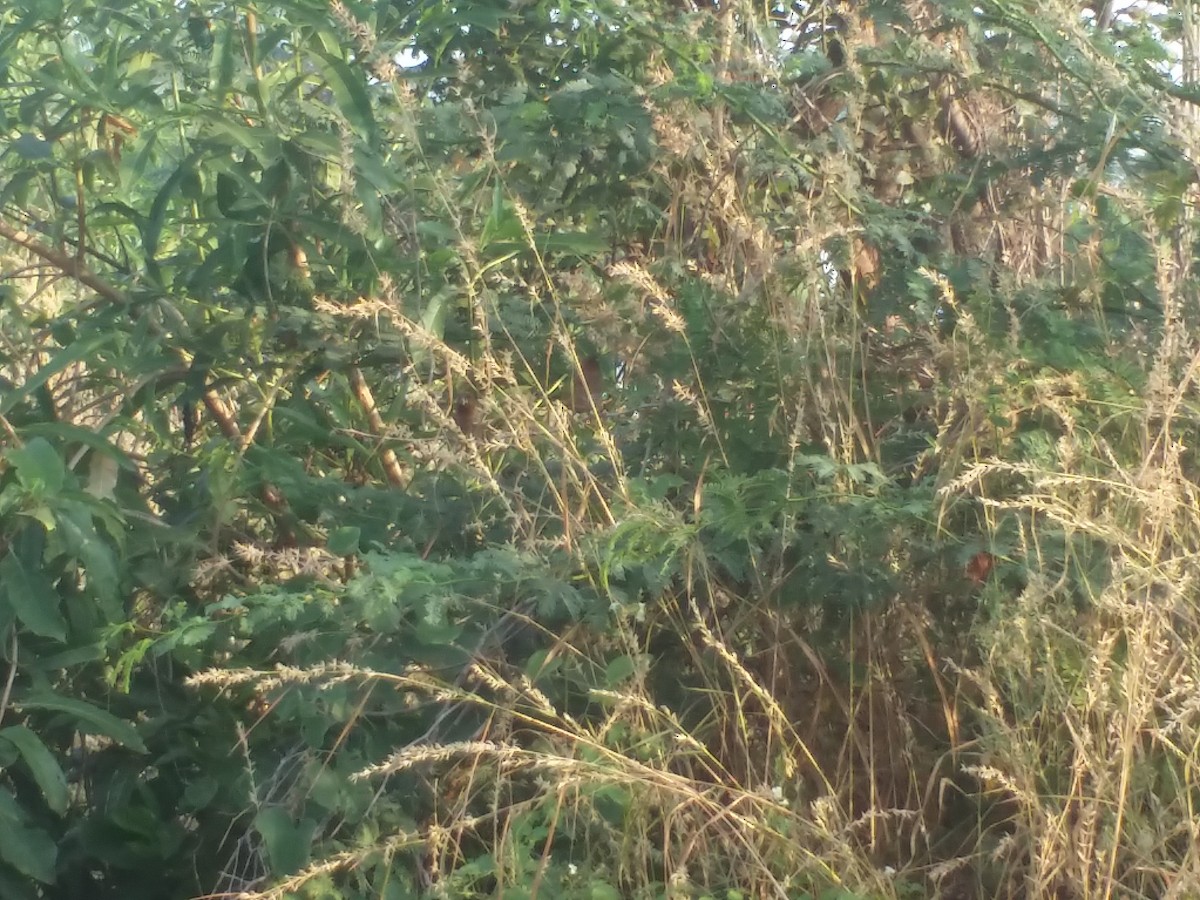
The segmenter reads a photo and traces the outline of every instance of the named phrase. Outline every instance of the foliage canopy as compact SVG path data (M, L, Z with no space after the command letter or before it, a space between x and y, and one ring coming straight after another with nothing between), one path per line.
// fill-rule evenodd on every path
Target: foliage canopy
M1183 891L1198 722L1181 689L1196 670L1194 606L1184 605L1197 529L1191 443L1195 155L1194 10L915 0L777 5L549 0L196 2L19 0L0 11L0 524L0 892L4 897L381 896L845 896L1080 896Z

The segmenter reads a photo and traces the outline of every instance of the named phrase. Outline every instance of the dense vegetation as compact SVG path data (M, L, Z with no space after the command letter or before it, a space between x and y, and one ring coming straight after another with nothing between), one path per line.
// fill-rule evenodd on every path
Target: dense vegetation
M7 898L372 897L1068 898L1193 896L1200 892L1200 636L1195 237L1199 25L1193 5L1074 8L1062 2L885 0L784 5L678 0L257 0L17 0L0 7L0 890Z

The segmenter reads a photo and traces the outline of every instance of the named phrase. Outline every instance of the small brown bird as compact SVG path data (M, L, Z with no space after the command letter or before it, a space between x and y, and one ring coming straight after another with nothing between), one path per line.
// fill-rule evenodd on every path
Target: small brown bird
M591 410L594 404L599 404L603 390L603 377L599 359L594 354L579 359L579 366L572 379L571 403L572 410L576 412L586 412Z
M467 436L477 436L479 427L477 416L478 408L478 398L473 392L462 392L453 401L452 418L461 431Z

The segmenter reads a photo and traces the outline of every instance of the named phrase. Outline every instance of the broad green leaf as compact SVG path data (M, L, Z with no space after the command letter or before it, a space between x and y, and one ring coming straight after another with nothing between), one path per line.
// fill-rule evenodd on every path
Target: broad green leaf
M610 661L606 668L604 684L608 689L614 689L620 686L637 671L637 663L633 656L626 654L617 657Z
M562 668L562 657L551 654L548 650L543 649L533 652L525 663L524 667L525 675L534 680L553 675Z
M0 858L22 874L44 884L54 884L57 859L57 846L52 837L43 830L22 822L9 824L0 831Z
M0 896L8 900L38 900L42 896L31 882L13 871L5 869L0 869Z
M186 622L163 640L174 646L188 647L200 645L207 641L216 630L216 625L201 619L197 619Z
M0 738L9 742L17 748L42 792L48 806L59 815L66 813L69 798L66 778L55 757L34 732L22 725L15 725L0 730Z
M140 736L133 726L110 713L82 700L63 696L44 690L34 692L20 700L18 705L25 710L36 709L62 713L75 719L88 730L108 737L129 748L142 753L148 752Z
M365 179L357 183L356 188L357 195L361 205L361 211L367 222L368 227L365 233L368 238L375 239L383 234L383 209L380 199L380 193Z
M28 442L22 447L11 449L4 455L15 468L20 481L28 490L54 494L62 490L66 479L66 468L60 456L53 446L43 438L38 437Z
M315 824L307 820L296 823L286 809L279 807L267 807L255 817L255 827L263 840L274 874L289 874L298 870L308 862Z
M338 529L329 536L327 543L327 550L337 556L347 556L357 552L361 535L361 529L353 526L347 526Z
M96 531L91 510L85 505L75 502L66 502L57 510L56 521L58 530L70 551L83 563L88 577L88 585L91 591L100 601L110 619L115 621L121 614L117 601L119 582L118 563L112 548Z
M26 814L9 790L0 787L0 822L6 825L25 821Z
M195 812L203 809L209 805L216 796L220 788L220 782L214 777L203 776L195 779L189 780L180 804L181 809L190 812Z
M47 532L53 532L57 527L57 520L52 509L47 504L38 504L37 506L22 510L23 514L41 524Z
M58 653L42 654L32 663L32 667L38 671L47 672L74 667L103 660L105 656L105 647L100 643L95 643L69 648Z
M61 442L69 442L82 444L117 461L121 468L132 472L135 468L134 463L124 451L114 445L101 433L64 422L38 422L27 425L18 431L21 435L29 438L37 436L52 438Z
M50 581L40 571L26 567L16 553L10 553L0 561L0 593L24 626L37 635L65 642L67 631L67 625L59 609L60 598Z
M404 172L393 162L384 160L368 146L360 144L354 148L354 162L356 174L369 182L381 193L388 194L401 190L405 187Z

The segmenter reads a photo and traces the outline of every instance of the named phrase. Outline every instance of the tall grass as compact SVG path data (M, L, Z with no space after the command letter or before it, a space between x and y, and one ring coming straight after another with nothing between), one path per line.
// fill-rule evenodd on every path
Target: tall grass
M674 573L651 603L613 593L609 625L550 635L538 665L522 670L480 657L457 682L418 669L402 676L342 664L333 671L209 672L195 683L279 685L341 678L379 684L485 713L486 724L465 741L434 733L359 772L382 791L398 772L421 771L437 788L433 812L425 820L329 858L251 898L276 898L404 850L419 859L423 884L445 896L514 895L805 897L840 888L843 897L1190 897L1200 892L1197 828L1200 654L1196 597L1200 518L1192 452L1199 361L1181 319L1188 288L1168 244L1157 261L1167 329L1153 345L1145 397L1093 394L1113 382L1081 372L1036 370L1021 354L1031 340L1015 307L1019 293L1074 261L1043 259L1041 273L1001 272L991 302L1002 336L935 270L921 271L937 302L957 315L953 336L905 308L877 327L862 308L868 272L838 282L830 247L859 247L866 223L846 214L837 192L860 190L841 160L829 159L816 177L825 191L775 209L738 166L748 138L722 116L663 106L654 121L663 157L654 170L654 198L667 213L662 231L599 275L564 271L537 253L535 216L515 192L506 195L537 264L521 277L489 271L470 222L506 187L505 168L480 132L486 191L462 193L436 169L427 173L457 214L475 344L470 356L424 328L396 293L330 311L400 329L441 380L408 373L406 396L438 428L423 461L456 471L499 502L522 549L563 554L602 592L613 569L633 559L670 559ZM907 474L938 486L938 506L901 523L877 551L897 587L883 604L858 605L832 629L819 610L779 602L795 561L752 546L741 578L731 577L702 538L715 471L738 467L717 404L731 386L713 357L737 351L736 330L754 330L764 354L729 376L770 386L779 468L794 474L818 448L843 469L823 486L836 501L880 517L894 514L848 472L881 459L879 437L897 424L871 407L877 382L927 396L932 443ZM627 450L665 408L684 408L695 439L671 503L642 498ZM543 348L507 329L513 292L535 297L551 320ZM582 715L538 686L608 670L618 658L627 668L590 693ZM678 298L683 285L701 283L721 297L700 344ZM863 561L863 550L831 541L821 550L843 569ZM596 348L623 366L623 383L591 376ZM713 237L699 254L687 210L705 207ZM1040 454L1027 452L1017 423L1034 419L1049 442ZM538 475L539 492L510 476L515 461ZM729 64L752 66L770 67L748 49ZM794 530L800 510L765 524ZM988 561L971 571L955 547ZM987 226L1018 233L998 212ZM566 362L556 376L544 362L553 355ZM765 408L747 403L745 427Z

